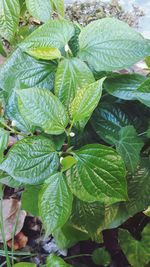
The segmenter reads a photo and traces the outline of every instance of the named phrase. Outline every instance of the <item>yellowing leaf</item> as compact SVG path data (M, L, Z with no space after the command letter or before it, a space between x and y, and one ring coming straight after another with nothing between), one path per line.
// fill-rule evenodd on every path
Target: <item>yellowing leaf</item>
M37 47L35 48L31 48L26 51L28 54L38 59L51 60L58 59L56 58L61 58L61 53L58 48L50 47Z

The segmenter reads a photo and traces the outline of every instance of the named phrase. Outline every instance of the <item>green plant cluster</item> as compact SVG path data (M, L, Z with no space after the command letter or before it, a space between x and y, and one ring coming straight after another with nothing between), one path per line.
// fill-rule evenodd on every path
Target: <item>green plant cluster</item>
M68 248L81 240L91 239L101 243L101 230L118 227L130 217L147 209L150 204L150 161L149 157L150 139L150 127L149 123L150 113L150 78L139 74L122 74L117 71L131 66L150 55L150 41L143 38L140 34L123 22L112 18L107 18L95 21L83 28L62 18L64 10L62 1L54 1L26 0L27 8L31 15L45 23L30 34L23 41L18 43L15 50L0 68L1 123L0 134L0 182L11 187L25 187L22 197L22 207L32 214L41 218L47 235L52 234L60 248ZM10 42L13 38L18 26L20 11L18 0L0 1L0 35ZM126 232L120 234L121 245L123 235L127 235L124 240L130 240L130 249L123 243L123 247L133 267L143 267L149 262L150 250L150 239L148 235L148 226L143 234L146 243L146 249L142 248L145 243L133 240ZM55 255L48 257L47 266L70 266ZM9 135L16 135L20 139L5 153L8 145ZM52 4L61 16L52 21L50 11Z

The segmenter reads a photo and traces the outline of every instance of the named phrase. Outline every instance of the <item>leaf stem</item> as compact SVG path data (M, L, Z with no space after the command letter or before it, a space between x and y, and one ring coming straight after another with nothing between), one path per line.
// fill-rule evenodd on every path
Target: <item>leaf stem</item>
M27 135L17 131L14 129L10 127L5 123L1 121L0 120L0 124L1 124L6 128L12 133L17 134L15 135L20 135L26 137Z
M65 257L65 260L68 260L80 257L92 257L92 255L90 254L76 254L78 255L68 256L70 257Z

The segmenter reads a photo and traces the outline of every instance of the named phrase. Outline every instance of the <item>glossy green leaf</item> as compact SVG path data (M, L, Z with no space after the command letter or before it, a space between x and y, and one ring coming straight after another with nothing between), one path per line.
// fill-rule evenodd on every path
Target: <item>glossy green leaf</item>
M150 196L149 192L150 182L150 162L148 158L144 158L141 162L139 166L137 171L132 175L129 175L127 180L128 184L128 194L129 198L125 203L121 202L110 206L106 206L104 220L101 225L101 229L104 229L115 228L122 224L124 222L129 218L138 213L145 210L150 204Z
M70 219L70 223L77 229L91 236L96 232L104 216L104 204L103 204L99 202L88 203L75 198L73 204L72 213Z
M35 48L31 48L26 51L28 54L38 59L51 60L57 59L61 58L61 54L58 48L48 47L37 47Z
M146 79L144 76L136 74L120 74L122 75L117 74L119 75L114 75L114 77L109 77L105 82L105 87L107 91L107 92L116 97L120 98L124 100L137 100L150 107L150 99L149 101L150 95L150 78Z
M137 167L138 164L140 159L140 152L144 144L142 140L138 136L134 127L132 126L125 126L127 127L123 127L119 132L119 137L118 141L115 141L116 147L117 152L120 154L123 159L128 170L132 172L133 173Z
M148 224L144 229L142 233L142 239L139 241L134 239L128 231L124 230L120 230L119 233L119 242L123 251L127 257L131 265L135 267L144 267L149 263L150 257L150 225Z
M0 0L0 35L5 39L10 42L12 42L15 34L17 30L19 22L20 9L19 0Z
M18 90L16 91L18 100L18 107L21 114L24 118L35 126L43 129L46 133L53 134L59 134L63 133L69 121L68 116L63 105L62 104L56 96L47 90L45 90L37 88L28 88L30 89Z
M125 176L125 170L123 161L119 155L111 148L98 144L90 144L92 145L87 145L83 147L75 152L74 156L77 160L77 162L71 169L67 171L68 181L70 188L75 195L79 198L84 201L93 202L98 200L107 203L111 203L127 200L127 192Z
M22 262L18 263L12 266L17 267L36 267L36 264L32 263L25 262Z
M42 181L47 178L58 169L59 164L59 160L56 152L54 143L49 139L45 137L38 135L40 136L27 137L19 141L15 144L13 146L9 151L5 159L0 165L0 169L6 172L16 180L23 183L30 184L38 184Z
M24 184L19 182L15 180L8 174L2 171L0 171L0 183L9 186L7 187L15 188L24 187Z
M33 185L35 186L27 186L22 194L21 201L22 205L22 209L23 209L31 214L35 216L39 216L38 201L39 193L41 189L41 186L37 186Z
M29 48L34 47L54 47L60 49L64 48L65 46L74 34L74 27L72 23L65 20L50 20L43 25L41 26L27 37L19 46L26 50Z
M55 86L54 91L57 96L64 105L68 107L74 98L77 92L87 84L94 82L94 78L92 73L86 64L79 59L75 58L70 58L72 59L65 59L60 62L58 66L55 79Z
M81 31L81 26L77 23L75 21L74 26L75 30L74 34L70 40L68 44L69 44L69 46L73 54L73 56L74 56L76 57L79 51L79 35Z
M71 265L67 264L63 259L59 257L54 254L50 254L47 258L47 262L46 266L49 267L71 267Z
M6 131L2 128L0 128L0 162L3 158L3 153L5 149L7 149L9 138L9 132Z
M86 61L98 71L102 70L103 71L108 71L117 70L132 66L134 64L145 57L150 54L150 49L149 42L145 39L140 34L130 27L125 23L113 18L105 18L92 22L84 28L82 30L79 36L79 40L80 48L79 56L82 60Z
M111 260L109 253L103 248L97 248L99 249L94 250L92 254L92 259L95 264L100 265L108 266L110 264Z
M0 38L0 54L5 57L7 56L7 54L3 46L3 44Z
M33 124L29 122L20 114L18 107L17 97L15 91L13 91L8 100L6 107L6 113L9 119L12 120L13 123L15 127L22 131L26 133L30 133L35 131L35 127L31 125Z
M51 234L56 229L61 227L65 224L69 217L71 212L72 206L72 194L66 182L66 180L65 176L61 173L57 173L53 175L47 180L47 184L43 186L39 196L39 210L40 216L45 226L47 235Z
M103 78L91 84L78 91L72 103L71 104L70 110L70 114L74 122L80 121L85 119L88 118L89 118L96 107L101 97L102 92L102 88L103 82L105 78Z
M149 111L146 107L140 104L130 102L126 103L119 103L112 101L107 101L107 103L106 100L104 102L100 103L94 112L91 119L91 123L93 128L97 135L101 138L106 142L110 144L113 144L112 139L118 141L119 136L119 132L123 126L124 127L125 127L129 125L133 125L136 129L138 133L141 133L147 130L148 124L147 116L150 116Z
M43 22L45 22L50 19L51 19L52 10L51 1L49 0L44 0L44 3L43 0L26 0L26 5L27 9L32 16L37 19Z
M60 249L66 249L71 247L80 241L87 240L89 239L89 236L85 233L75 228L71 225L68 223L66 223L63 227L58 229L53 232L53 236L57 245Z
M62 159L61 163L62 167L62 170L61 171L63 172L67 170L73 166L75 163L76 165L77 160L73 157L69 155L67 156L66 157Z
M65 13L65 9L64 0L51 0L52 4L53 4L53 8L57 13L63 17L64 17Z
M25 53L23 53L19 48L15 50L15 51L0 68L0 87L4 92L7 98L11 94L13 89L17 87L18 88L23 88L34 87L34 86L42 88L51 90L53 87L53 83L55 74L56 66L51 62L47 63L36 60Z

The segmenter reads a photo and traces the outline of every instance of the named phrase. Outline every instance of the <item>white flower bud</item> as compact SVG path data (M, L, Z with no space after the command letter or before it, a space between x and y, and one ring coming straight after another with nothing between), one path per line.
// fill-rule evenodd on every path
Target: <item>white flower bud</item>
M74 132L70 132L70 137L74 137L75 135L75 133Z
M60 164L62 162L63 158L64 157L60 157Z
M16 126L16 121L14 120L13 119L11 124L13 128L14 127Z
M69 51L69 47L67 43L65 46L65 52L68 52Z

